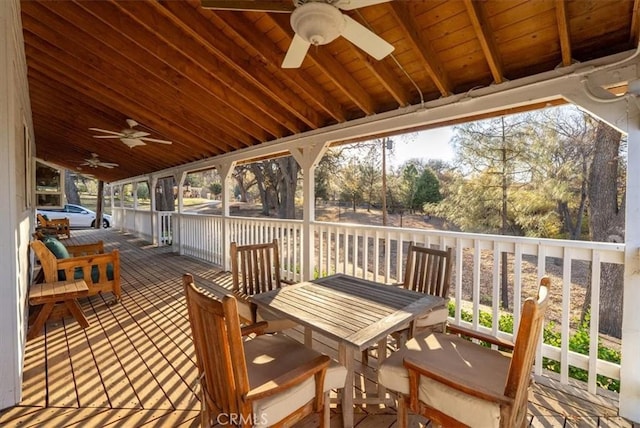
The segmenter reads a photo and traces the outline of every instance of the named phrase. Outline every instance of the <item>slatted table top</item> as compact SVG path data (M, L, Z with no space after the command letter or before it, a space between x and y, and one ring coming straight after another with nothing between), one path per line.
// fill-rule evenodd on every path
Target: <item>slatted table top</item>
M252 296L251 300L259 306L283 316L321 333L335 340L344 342L360 350L368 348L389 334L430 309L445 304L445 300L439 297L424 294L389 285L384 285L374 282L341 274L337 274L309 282L300 283Z
M45 283L33 284L29 292L29 303L32 305L40 304L60 298L68 299L86 296L89 290L86 282L82 279L76 279L78 280L63 281L59 281L51 283Z

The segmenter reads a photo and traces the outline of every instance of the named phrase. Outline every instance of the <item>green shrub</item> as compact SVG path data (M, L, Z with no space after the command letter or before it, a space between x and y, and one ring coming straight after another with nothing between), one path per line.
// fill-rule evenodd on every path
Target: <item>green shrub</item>
M589 333L590 315L588 312L584 320L573 333L569 336L569 350L588 356L590 343ZM550 322L545 325L543 332L544 343L560 348L561 344L561 333L556 331L554 322ZM602 360L620 364L621 355L620 351L604 346L599 340L598 347L598 358ZM598 386L612 391L619 392L620 384L618 380L599 375L598 374L597 379ZM514 329L514 320L512 314L501 314L499 321L499 330L508 333L513 333ZM580 369L569 365L569 377L583 381L588 381L588 370ZM491 328L492 324L492 317L491 313L480 310L478 323L484 327ZM560 373L560 362L544 357L543 362L544 368L557 373ZM461 311L461 318L463 321L472 322L472 313L463 309ZM453 302L449 302L449 316L455 317L455 306Z

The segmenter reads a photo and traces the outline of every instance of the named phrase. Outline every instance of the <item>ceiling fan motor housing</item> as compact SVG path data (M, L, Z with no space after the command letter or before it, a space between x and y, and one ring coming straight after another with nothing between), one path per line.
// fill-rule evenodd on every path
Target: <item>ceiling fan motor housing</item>
M315 46L327 44L336 39L342 32L345 26L345 21L339 9L327 3L319 2L309 2L298 7L292 12L290 21L294 32L306 41Z

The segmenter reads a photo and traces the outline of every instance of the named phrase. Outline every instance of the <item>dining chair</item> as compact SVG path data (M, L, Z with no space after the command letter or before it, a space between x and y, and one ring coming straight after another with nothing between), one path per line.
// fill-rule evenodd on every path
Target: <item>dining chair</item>
M321 427L329 427L329 390L345 387L346 369L329 357L311 349L291 338L281 334L275 335L262 334L266 323L260 323L241 328L236 299L231 293L219 299L203 291L196 286L190 274L184 274L183 281L199 377L201 405L201 425L205 427L226 425L247 427L288 426L312 413L319 413Z
M238 300L240 315L244 322L253 324L264 320L268 323L267 332L273 332L294 328L297 324L290 320L280 318L270 312L260 309L250 301L250 296L280 288L283 284L280 271L279 245L276 238L272 242L239 246L235 242L231 243L230 251L233 285L233 292Z
M402 286L407 289L448 299L453 259L453 251L451 247L441 250L420 246L410 242L407 254L404 279ZM441 331L445 332L448 315L448 307L446 304L429 311L416 319L414 328L416 332L432 326L441 326Z
M450 281L453 258L453 251L450 247L445 250L441 250L420 246L410 242L407 252L407 257L404 272L404 280L400 285L407 289L448 299ZM396 341L398 348L404 344L409 338L421 331L438 327L444 333L449 313L447 303L432 309L421 315L410 324L403 326L392 334ZM369 350L363 350L362 355L362 362L368 365Z
M417 413L430 419L435 426L523 427L526 423L528 392L531 381L531 372L537 345L540 339L547 304L550 281L545 276L540 282L537 299L527 298L523 304L519 326L513 342L454 326L449 326L450 334L438 333L422 334L414 337L382 363L378 373L378 381L387 388L398 393L398 427L403 428L407 427L407 411ZM494 345L496 350L473 342L463 337L473 338ZM504 350L511 351L509 356Z

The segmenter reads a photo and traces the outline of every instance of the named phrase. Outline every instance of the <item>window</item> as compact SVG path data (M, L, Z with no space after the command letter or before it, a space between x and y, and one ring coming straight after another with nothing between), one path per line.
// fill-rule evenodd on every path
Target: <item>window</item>
M64 178L63 170L36 159L36 191L37 207L50 208L63 207Z

